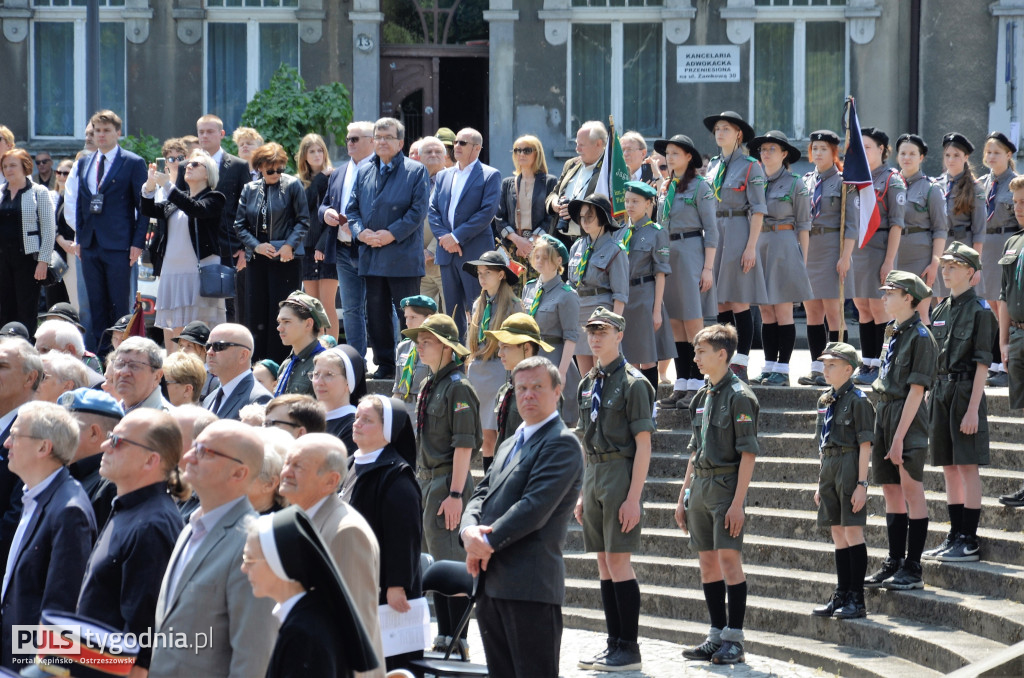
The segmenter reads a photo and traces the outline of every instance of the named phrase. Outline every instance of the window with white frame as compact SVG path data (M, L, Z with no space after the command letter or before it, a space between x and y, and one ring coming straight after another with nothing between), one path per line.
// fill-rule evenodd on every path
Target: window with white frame
M208 9L206 28L205 111L218 115L229 131L238 125L247 104L258 91L266 87L282 63L299 68L299 39L298 24L294 9L298 4L297 0L207 0Z

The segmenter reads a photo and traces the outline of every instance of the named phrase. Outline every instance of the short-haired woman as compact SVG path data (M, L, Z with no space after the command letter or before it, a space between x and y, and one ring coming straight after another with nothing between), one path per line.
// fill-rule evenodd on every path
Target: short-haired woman
M186 404L199 404L207 375L203 362L194 354L179 351L169 354L163 363L164 380L168 400L176 407Z
M533 247L532 237L543 232L549 221L545 207L546 196L554 190L558 178L549 174L542 144L536 136L524 135L515 140L512 151L514 174L502 181L501 194L494 222L495 230L499 237L509 242L518 257L528 258Z
M319 134L311 133L302 138L296 157L297 175L304 187L310 216L309 227L304 245L306 253L303 259L303 289L310 295L321 300L330 325L325 329L328 335L337 338L339 327L335 300L338 288L338 280L336 266L336 231L325 227L316 215L327 190L329 176L333 169L324 140Z

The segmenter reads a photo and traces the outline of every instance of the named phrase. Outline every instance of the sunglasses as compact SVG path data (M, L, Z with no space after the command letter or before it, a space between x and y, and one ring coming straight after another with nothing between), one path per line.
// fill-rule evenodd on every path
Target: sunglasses
M48 164L52 163L52 159L40 159L35 161L37 165L38 164L41 165Z
M346 137L346 142L350 144L352 144L357 143L360 139L365 138L369 138L371 137L357 136L348 136L350 137Z
M68 176L71 172L67 170L57 170L54 172L58 175L63 176Z
M178 163L182 162L186 159L184 155L177 156L173 156L165 157L165 161L169 163L177 162Z
M280 167L278 168L274 168L263 170L264 174L267 176L273 176L277 174L286 174L286 167Z
M456 140L454 143L455 145L460 146L475 145L474 143L466 140Z
M514 154L521 154L530 155L534 153L535 149L531 147L526 147L518 148L512 148Z
M131 440L111 432L107 434L106 438L110 445L111 449L117 450L126 444L136 446L156 453L155 449L147 445Z
M201 161L191 161L186 164L186 168L191 168L193 169L199 167L205 167ZM170 159L167 160L170 161Z
M224 351L231 347L239 347L248 350L252 350L249 346L238 343L223 341L218 341L216 342L206 343L205 347L207 351L223 352Z

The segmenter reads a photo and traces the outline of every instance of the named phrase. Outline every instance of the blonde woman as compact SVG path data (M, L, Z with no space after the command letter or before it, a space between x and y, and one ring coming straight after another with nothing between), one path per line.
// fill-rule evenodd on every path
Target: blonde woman
M314 218L327 191L329 176L333 169L324 140L319 134L306 134L301 142L296 157L297 175L304 186L310 217L310 225L306 237L303 261L303 287L306 293L320 300L327 314L330 323L326 334L337 338L339 326L335 301L338 287L336 264L336 232L324 227L319 218Z
M251 160L252 155L255 150L264 144L264 139L257 130L249 127L237 127L231 136L236 145L238 150L238 156L249 164L250 179L255 180L259 178L259 173L253 168Z
M558 178L549 174L542 144L538 138L532 135L524 135L515 140L512 151L515 170L513 176L503 179L501 189L501 196L495 218L495 230L501 239L508 242L519 257L529 257L533 246L532 239L548 225L550 220L545 211L545 197L554 190Z

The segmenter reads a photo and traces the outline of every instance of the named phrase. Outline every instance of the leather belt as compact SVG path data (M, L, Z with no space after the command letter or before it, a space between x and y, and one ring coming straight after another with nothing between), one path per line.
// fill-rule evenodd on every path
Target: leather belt
M962 226L948 230L947 237L953 237L960 238L965 237L968 233L966 226Z
M552 335L541 335L541 339L545 342L552 345L560 345L564 343L564 340L562 336Z
M859 451L857 447L847 447L835 445L827 445L822 451L822 455L826 457L837 457L852 453Z
M925 227L913 226L915 227L906 227L903 231L903 235L911 235L913 234L927 232L932 229Z
M617 452L611 453L595 454L587 453L587 459L592 463L601 463L621 459L633 459Z
M777 224L775 225L763 225L761 229L762 232L783 231L789 231L794 230L794 224Z
M737 217L741 216L746 217L747 215L747 210L743 209L730 209L726 210L716 210L716 217Z
M452 465L442 465L431 469L423 468L422 467L417 469L417 477L421 480L429 480L446 475L452 471L453 467Z
M809 230L810 235L818 235L826 233L838 232L841 230L837 227L811 226L813 227Z
M974 378L974 373L961 372L959 373L954 373L940 374L936 376L937 381L954 382L963 382L972 381Z
M694 468L693 473L694 476L703 478L714 477L724 475L733 474L738 472L738 466L722 466L709 469Z
M581 290L577 289L577 293L579 297L584 297L597 296L603 294L609 294L613 291L610 288L601 287L597 288L589 288Z
M698 237L702 236L702 231L698 230L693 230L680 233L672 233L669 237L671 241L676 241L689 238Z
M655 279L655 275L650 275L632 279L629 282L630 286L638 286L644 284L648 282L653 282Z
M879 402L885 402L904 401L907 397L902 395L899 396L882 393L878 395Z
M999 228L986 230L986 234L1000 234L1017 232L1022 227L1014 225L1016 226L1010 226Z

